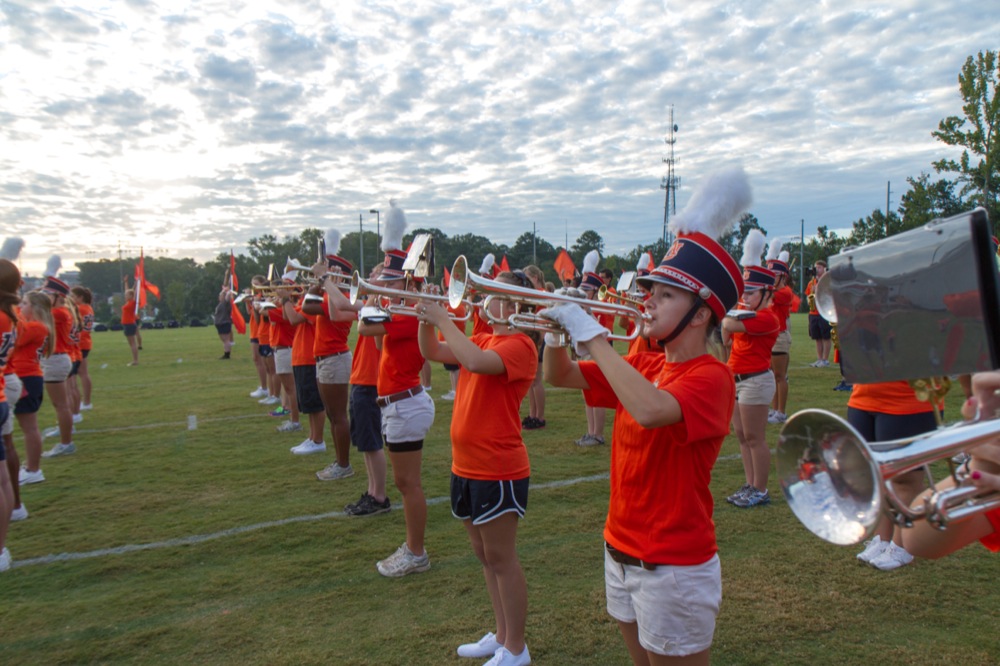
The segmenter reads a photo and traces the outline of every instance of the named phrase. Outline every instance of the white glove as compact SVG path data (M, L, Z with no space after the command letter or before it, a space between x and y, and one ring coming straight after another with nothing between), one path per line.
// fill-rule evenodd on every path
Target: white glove
M545 317L551 319L557 323L567 332L573 343L575 351L581 356L587 351L581 347L582 343L590 341L600 336L606 338L610 332L578 305L574 303L559 303L539 313Z
M544 336L544 342L547 347L559 348L567 346L569 344L567 336L558 334L551 332L547 332Z

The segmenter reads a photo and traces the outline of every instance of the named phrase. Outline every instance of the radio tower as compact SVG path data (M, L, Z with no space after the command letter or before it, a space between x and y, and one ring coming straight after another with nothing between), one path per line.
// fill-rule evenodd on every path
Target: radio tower
M678 130L678 126L674 123L673 106L671 104L668 134L664 141L669 147L669 157L663 158L663 162L667 164L667 174L661 181L660 188L665 190L665 196L663 230L662 240L666 249L672 241L668 232L668 225L669 215L676 212L676 190L681 180L674 172L675 161L674 156L674 145L676 141L675 134Z

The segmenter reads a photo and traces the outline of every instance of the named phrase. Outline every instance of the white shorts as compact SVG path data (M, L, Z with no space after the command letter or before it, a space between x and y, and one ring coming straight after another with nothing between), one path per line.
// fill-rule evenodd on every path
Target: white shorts
M292 374L292 351L290 347L289 348L275 349L274 351L275 373L279 375Z
M776 390L776 384L773 372L769 370L763 373L736 383L736 393L737 403L743 405L770 405Z
M778 353L782 353L786 354L789 353L792 342L791 331L787 329L780 332L772 348L772 354Z
M689 566L661 565L651 571L638 566L624 565L615 562L605 550L605 577L608 614L621 622L638 624L639 641L643 648L657 654L672 656L684 656L702 652L711 646L722 595L720 562L717 554L701 565Z
M5 389L4 389L6 401L9 407L9 416L3 425L0 434L5 436L13 433L13 427L15 419L14 409L16 404L20 398L23 386L19 377L13 373L4 375ZM0 446L4 446L1 442Z
M72 362L68 354L64 353L54 354L46 358L42 358L40 363L42 368L44 382L62 382L67 379L72 369Z
M351 372L353 355L349 350L348 352L330 356L317 360L316 367L316 373L317 383L324 384L349 384Z
M425 390L417 395L389 404L382 408L382 433L388 443L394 443L413 442L423 440L433 424L435 413L435 403Z

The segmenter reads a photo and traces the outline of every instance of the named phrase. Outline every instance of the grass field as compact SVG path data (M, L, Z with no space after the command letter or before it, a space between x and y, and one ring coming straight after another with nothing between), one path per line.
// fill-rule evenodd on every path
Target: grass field
M354 478L320 483L313 474L333 459L329 454L300 457L288 453L305 435L275 433L277 423L247 394L257 386L244 337L229 362L216 360L221 350L213 328L145 331L141 366L129 367L126 341L117 333L96 334L91 361L95 407L78 427L76 455L42 462L47 482L21 489L30 519L11 526L8 542L16 567L0 576L0 664L303 664L374 665L479 663L455 657L454 648L493 628L479 565L447 503L451 404L437 399L437 419L426 444L423 480L430 503L427 542L433 568L427 573L389 581L373 567L403 541L403 515L398 505L388 515L347 519L341 509L366 489L361 456L353 454ZM725 594L712 653L715 664L995 664L999 660L997 559L977 545L942 561L917 563L894 572L880 572L856 562L856 548L838 548L813 537L791 514L771 477L772 506L751 510L734 509L722 499L744 482L737 443L729 436L712 479ZM528 643L536 664L627 664L625 646L604 608L601 532L608 498L608 447L579 448L572 443L586 428L579 392L548 389L547 429L524 433L533 466L530 503L519 533L519 550L529 585ZM844 414L847 394L830 390L840 377L835 369L809 369L815 350L805 334L805 315L794 316L790 411L817 406ZM435 368L433 396L438 397L448 383L443 369ZM39 416L43 428L55 423L50 405ZM954 418L961 398L952 394L947 411ZM777 441L778 426L769 427L771 446Z

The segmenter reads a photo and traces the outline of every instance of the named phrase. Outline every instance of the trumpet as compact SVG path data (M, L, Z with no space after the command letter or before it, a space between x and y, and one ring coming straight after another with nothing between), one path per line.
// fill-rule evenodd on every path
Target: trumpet
M251 289L253 293L266 296L271 296L276 295L278 291L286 291L296 295L301 295L307 291L310 285L306 284L296 283L297 284L263 285L253 285Z
M644 305L642 299L634 297L626 293L614 293L610 291L606 285L602 285L598 290L597 299L602 302L610 301L634 307L637 309Z
M504 324L517 329L552 333L565 336L565 332L557 323L534 312L522 311L522 308L545 308L561 303L574 303L596 314L603 314L632 319L637 323L630 335L610 334L608 338L614 340L633 340L638 336L641 322L648 319L647 315L631 305L607 303L587 299L561 295L503 283L476 275L468 270L467 258L459 256L453 264L449 286L449 300L453 308L473 294L486 295L485 306L491 298L497 297L513 302L518 310L505 319L495 319L489 314L488 309L484 307L485 316L490 324Z
M951 461L953 455L997 437L1000 433L1000 420L978 420L946 427L918 437L870 444L848 423L832 413L816 409L807 409L793 415L782 428L776 451L777 474L789 506L806 528L825 540L838 545L854 544L868 538L876 529L883 507L898 525L908 526L921 519L940 529L945 529L949 523L1000 507L1000 492L985 493L974 487L961 485L967 474L952 465L951 473L956 487L934 491L921 506L910 507L894 492L892 480L899 475L939 460ZM929 471L927 480L934 486Z
M321 285L324 279L330 279L344 287L348 286L351 280L351 275L337 272L328 272L319 278L311 277L304 277L301 282L310 286L316 286ZM284 272L287 273L293 270L306 273L311 275L312 267L303 265L293 258L289 257L286 261Z
M384 296L392 300L434 301L446 306L450 304L450 300L448 296L394 289L374 285L360 277L359 271L355 271L351 279L349 299L353 305L360 298L372 295ZM405 305L401 303L391 303L379 309L383 312L408 316L417 316L417 310L415 306ZM468 306L465 315L460 317L449 311L449 318L455 321L467 321L472 314L472 304L465 300L451 306L456 309L463 303Z

